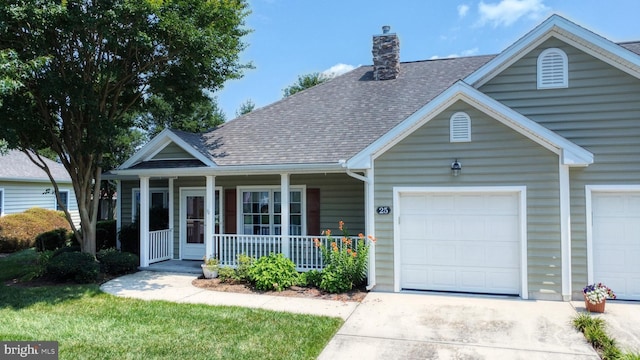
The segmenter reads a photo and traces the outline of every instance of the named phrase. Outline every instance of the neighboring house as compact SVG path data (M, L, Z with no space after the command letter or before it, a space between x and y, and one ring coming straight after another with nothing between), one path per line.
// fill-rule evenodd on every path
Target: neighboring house
M0 155L0 216L22 212L30 208L37 207L53 210L63 210L56 198L54 189L46 173L32 162L24 152L10 149L6 155ZM62 165L51 160L45 159L59 187L62 200L69 211L75 224L79 226L80 220L75 195L70 177Z
M621 299L640 300L640 142L640 41L616 44L555 14L498 55L466 57L399 63L397 34L387 32L373 37L374 65L357 69L248 114L201 135L166 129L112 173L121 179L118 190L120 225L131 221L140 204L168 207L170 215L170 230L148 233L148 211L141 211L141 266L163 259L200 259L205 255L219 256L223 263L234 264L236 252L257 255L280 250L305 269L311 240L327 228L335 229L342 218L352 234L363 232L378 238L370 258L369 286L378 291L427 290L517 295L523 298L563 300L578 299L585 284L601 281L614 289Z

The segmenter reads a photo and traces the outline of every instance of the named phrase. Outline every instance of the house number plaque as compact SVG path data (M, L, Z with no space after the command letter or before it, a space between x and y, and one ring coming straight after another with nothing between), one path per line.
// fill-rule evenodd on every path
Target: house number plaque
M390 214L391 210L392 209L388 206L378 206L376 212L381 215L386 215Z

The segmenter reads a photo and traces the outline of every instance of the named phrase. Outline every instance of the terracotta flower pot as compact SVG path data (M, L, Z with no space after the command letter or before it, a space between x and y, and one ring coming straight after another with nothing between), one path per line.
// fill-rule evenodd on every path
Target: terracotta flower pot
M606 299L603 299L600 303L594 304L590 303L585 295L584 297L585 305L586 310L590 312L600 313L604 313L605 309L605 307Z

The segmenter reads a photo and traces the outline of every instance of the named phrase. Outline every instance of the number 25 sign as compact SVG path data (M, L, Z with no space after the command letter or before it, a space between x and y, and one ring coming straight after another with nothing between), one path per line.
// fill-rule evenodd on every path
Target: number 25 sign
M392 209L388 206L379 206L378 208L377 206L376 212L381 215L386 215L390 214L391 210Z

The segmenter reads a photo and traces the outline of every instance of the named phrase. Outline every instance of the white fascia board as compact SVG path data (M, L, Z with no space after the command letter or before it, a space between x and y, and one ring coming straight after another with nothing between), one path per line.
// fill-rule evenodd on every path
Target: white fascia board
M195 158L201 161L206 165L215 168L217 165L203 154L198 151L169 129L165 129L156 136L120 166L120 168L125 169L130 167L140 162L149 160L172 142L179 146Z
M640 77L640 56L558 15L553 15L477 70L463 79L466 83L471 84L476 88L481 86L525 55L550 37L554 36L606 62L615 67L636 77Z
M219 166L215 168L206 167L190 168L150 169L132 169L112 170L113 178L132 177L130 176L161 177L198 176L217 175L221 176L240 175L266 175L287 173L296 174L331 173L345 173L346 171L340 162L325 164L300 164L266 165L226 166Z
M19 182L38 183L42 183L51 184L51 182L49 178L29 178L11 177L7 177L5 178L0 178L0 182ZM72 180L68 179L58 180L60 179L54 179L57 183L61 183L68 184L72 183Z
M499 102L480 92L462 81L458 81L423 107L348 161L347 168L352 169L367 169L371 167L371 161L379 156L417 129L425 124L460 99L528 138L562 157L563 164L574 166L586 166L593 163L593 154Z

